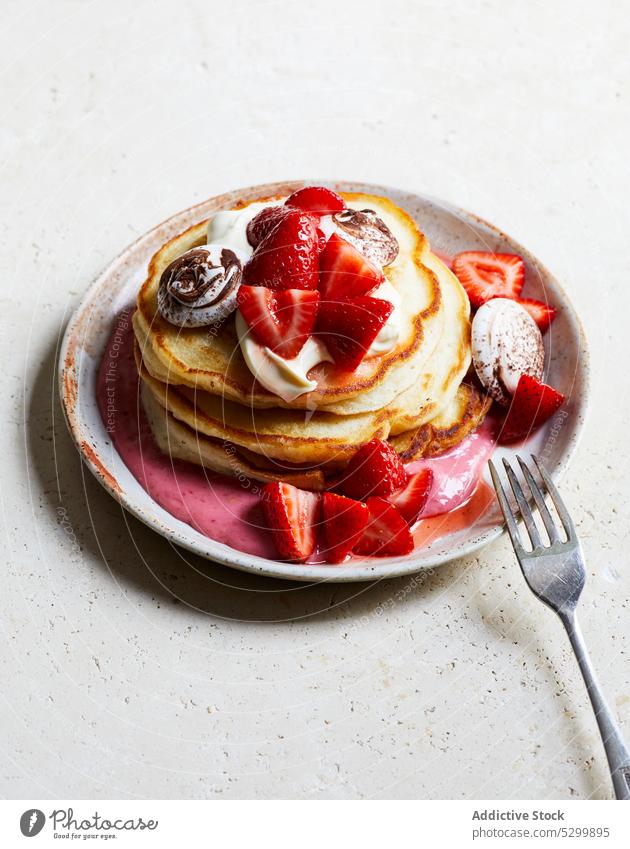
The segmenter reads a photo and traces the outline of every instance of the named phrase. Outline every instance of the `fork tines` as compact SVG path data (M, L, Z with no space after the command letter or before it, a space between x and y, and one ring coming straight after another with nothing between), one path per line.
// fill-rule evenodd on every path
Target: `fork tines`
M523 459L517 455L517 459L526 482L548 534L551 546L564 545L565 541L561 538L551 513L545 501L545 496L549 495L562 523L566 536L566 542L574 542L577 538L574 525L558 491L549 474L537 457L530 455L542 481L542 487L537 483L531 470ZM504 457L503 464L518 506L518 510L527 530L534 551L550 548L542 540L531 509L529 501L510 463ZM526 553L522 547L518 527L516 523L517 516L510 506L506 493L494 463L489 461L490 471L501 509L505 519L510 536L517 553Z

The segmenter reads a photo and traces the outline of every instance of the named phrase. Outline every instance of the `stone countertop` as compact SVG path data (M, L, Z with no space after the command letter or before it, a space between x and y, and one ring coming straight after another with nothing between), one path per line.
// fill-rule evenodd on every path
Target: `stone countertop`
M562 485L588 557L588 582L581 607L582 623L601 681L626 734L630 737L630 556L628 327L627 237L630 27L623 5L608 0L581 11L568 2L517 4L491 2L330 2L167 2L55 3L6 1L2 32L1 203L3 414L2 535L6 564L0 608L3 748L0 793L9 798L605 798L611 793L604 755L576 666L559 623L525 588L507 540L432 574L366 585L304 586L262 580L209 564L176 549L125 513L84 470L65 430L53 380L57 346L69 315L94 275L135 237L183 207L231 188L283 178L347 178L394 185L442 197L493 221L526 245L563 281L587 328L593 364L592 409L580 450Z

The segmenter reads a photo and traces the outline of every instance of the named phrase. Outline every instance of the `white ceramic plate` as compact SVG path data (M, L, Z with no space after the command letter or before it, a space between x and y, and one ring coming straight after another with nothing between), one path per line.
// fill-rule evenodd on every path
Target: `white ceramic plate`
M548 381L568 396L561 412L530 439L525 450L540 454L555 478L565 469L576 447L586 413L588 389L588 358L583 329L567 296L550 273L528 251L498 229L471 214L431 198L383 186L347 182L307 181L261 185L218 196L173 216L137 240L106 268L89 290L68 324L62 345L59 368L61 398L71 435L86 464L106 489L129 511L166 538L207 558L245 571L294 580L360 581L402 575L443 564L476 551L500 535L503 526L496 502L473 527L450 534L404 557L357 560L342 566L290 564L249 555L207 538L160 507L138 483L112 447L96 405L95 387L98 364L118 311L133 301L144 278L149 258L169 238L217 210L230 207L240 199L249 200L276 194L288 194L304 185L322 184L341 191L364 192L387 196L413 216L435 250L451 255L473 249L521 254L527 265L527 296L540 298L559 308L559 314L545 338ZM509 456L510 450L500 449L497 453Z

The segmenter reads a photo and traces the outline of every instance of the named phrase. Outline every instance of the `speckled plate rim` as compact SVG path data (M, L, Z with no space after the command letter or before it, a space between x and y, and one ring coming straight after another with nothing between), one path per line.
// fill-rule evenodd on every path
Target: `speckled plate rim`
M432 553L429 546L404 557L359 560L340 566L293 564L247 554L210 539L168 513L150 498L138 482L126 490L118 482L113 462L95 450L93 427L104 429L102 420L94 421L93 404L81 405L86 381L80 379L87 325L99 314L95 306L108 286L112 308L97 320L103 348L111 330L115 301L125 285L125 268L129 257L138 253L160 233L163 242L186 226L181 219L194 219L195 212L212 202L215 209L232 206L237 200L287 193L308 184L327 185L342 191L360 191L400 198L413 198L443 214L454 216L475 232L508 245L511 251L524 257L544 279L544 288L560 300L579 352L574 380L582 388L578 398L573 400L568 440L561 454L551 466L552 477L559 478L567 467L577 448L587 414L589 391L589 354L583 327L566 293L554 277L529 251L498 228L469 212L433 197L390 187L349 181L307 180L264 184L223 194L190 207L164 221L137 239L107 266L92 284L69 320L61 345L58 366L59 389L62 407L70 434L84 462L103 487L126 509L144 523L172 542L203 557L246 572L295 581L357 582L396 577L432 568L475 553L499 537L505 529L501 521L477 535L439 553ZM87 357L93 385L99 357ZM137 489L151 502L151 509L145 509L139 504Z

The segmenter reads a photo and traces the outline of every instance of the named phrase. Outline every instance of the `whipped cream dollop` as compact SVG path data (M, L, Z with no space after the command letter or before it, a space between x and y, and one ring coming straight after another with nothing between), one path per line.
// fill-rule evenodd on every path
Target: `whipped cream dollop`
M261 385L287 402L293 401L300 396L315 389L318 383L308 378L309 371L321 362L334 362L324 342L315 336L310 336L296 357L289 359L281 357L267 347L260 344L254 339L247 324L241 314L237 310L235 325L242 353L249 369Z
M297 356L287 360L255 340L241 314L236 310L236 329L242 353L248 367L260 384L287 402L316 389L317 382L308 378L309 371L320 363L334 361L325 344L314 335L309 338ZM387 226L370 210L347 210L342 214L321 216L319 227L327 240L335 232L355 245L369 260L378 265L391 263L398 253L397 241ZM208 244L220 244L234 251L245 262L253 255L253 249L247 238L247 225L262 209L283 205L284 199L276 201L252 203L242 209L218 212L209 221L207 234ZM389 301L393 307L392 313L366 353L366 358L380 356L391 350L398 344L401 326L401 298L394 286L386 278L370 296Z
M207 244L220 244L230 248L243 257L245 263L252 255L254 250L247 238L247 227L249 223L260 211L271 206L281 206L284 201L274 201L270 202L254 202L241 209L216 212L209 222L207 232Z
M388 301L393 307L391 314L370 346L365 356L367 358L381 355L393 349L398 343L400 337L401 323L401 296L389 280L385 279L369 296Z

